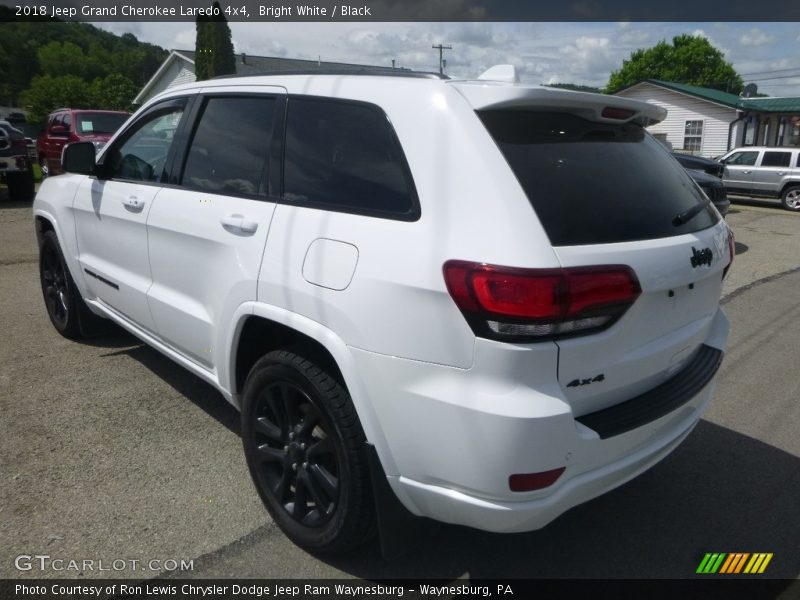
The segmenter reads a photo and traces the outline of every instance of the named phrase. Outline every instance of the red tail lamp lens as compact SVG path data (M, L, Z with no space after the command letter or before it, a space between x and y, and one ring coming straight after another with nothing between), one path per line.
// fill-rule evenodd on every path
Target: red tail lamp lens
M637 279L630 267L622 265L575 267L560 269L523 269L460 261L448 261L444 266L444 278L449 292L477 336L493 339L518 341L527 340L532 341L599 330L608 326L621 316L642 292Z

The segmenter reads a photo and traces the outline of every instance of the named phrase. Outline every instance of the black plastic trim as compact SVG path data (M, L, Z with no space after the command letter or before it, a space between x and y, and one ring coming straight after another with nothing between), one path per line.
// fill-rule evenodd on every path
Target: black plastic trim
M84 269L85 273L116 290L119 290L119 286L107 279L93 272L88 269Z
M630 431L664 416L690 401L711 381L722 363L723 351L703 344L700 349L688 365L670 379L650 391L614 406L579 417L575 420L598 433L601 439L607 439Z
M321 75L350 76L378 76L398 78L408 78L444 80L451 79L447 75L431 72L406 70L401 68L394 69L384 68L385 69L354 65L353 68L327 68L288 70L284 71L278 70L269 70L261 72L249 72L245 74L236 74L216 76L211 80L238 79L243 78L266 77Z

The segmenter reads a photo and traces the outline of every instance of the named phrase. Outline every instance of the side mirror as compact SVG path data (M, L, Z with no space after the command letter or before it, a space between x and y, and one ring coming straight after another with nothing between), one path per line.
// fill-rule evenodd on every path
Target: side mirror
M63 149L62 160L63 169L67 172L79 174L90 175L96 174L97 168L95 160L95 147L93 143L89 142L79 142L70 144Z

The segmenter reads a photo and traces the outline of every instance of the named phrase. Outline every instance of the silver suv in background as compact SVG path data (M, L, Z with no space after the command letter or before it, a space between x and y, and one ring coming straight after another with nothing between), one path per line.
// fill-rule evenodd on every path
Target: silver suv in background
M793 211L800 211L800 168L798 164L800 149L769 147L745 147L732 150L719 159L725 166L723 181L730 194L775 198L779 198L784 208Z

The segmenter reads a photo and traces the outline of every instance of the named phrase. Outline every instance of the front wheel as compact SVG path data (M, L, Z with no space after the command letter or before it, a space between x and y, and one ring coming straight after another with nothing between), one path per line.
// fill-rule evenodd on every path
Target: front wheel
M276 523L295 544L309 551L324 553L337 553L353 549L368 540L374 530L374 510L364 434L347 390L325 371L299 354L282 350L272 352L261 358L252 368L245 383L242 400L242 437L249 470L261 498Z
M800 211L800 186L793 186L785 189L782 195L781 201L784 208L791 211Z

